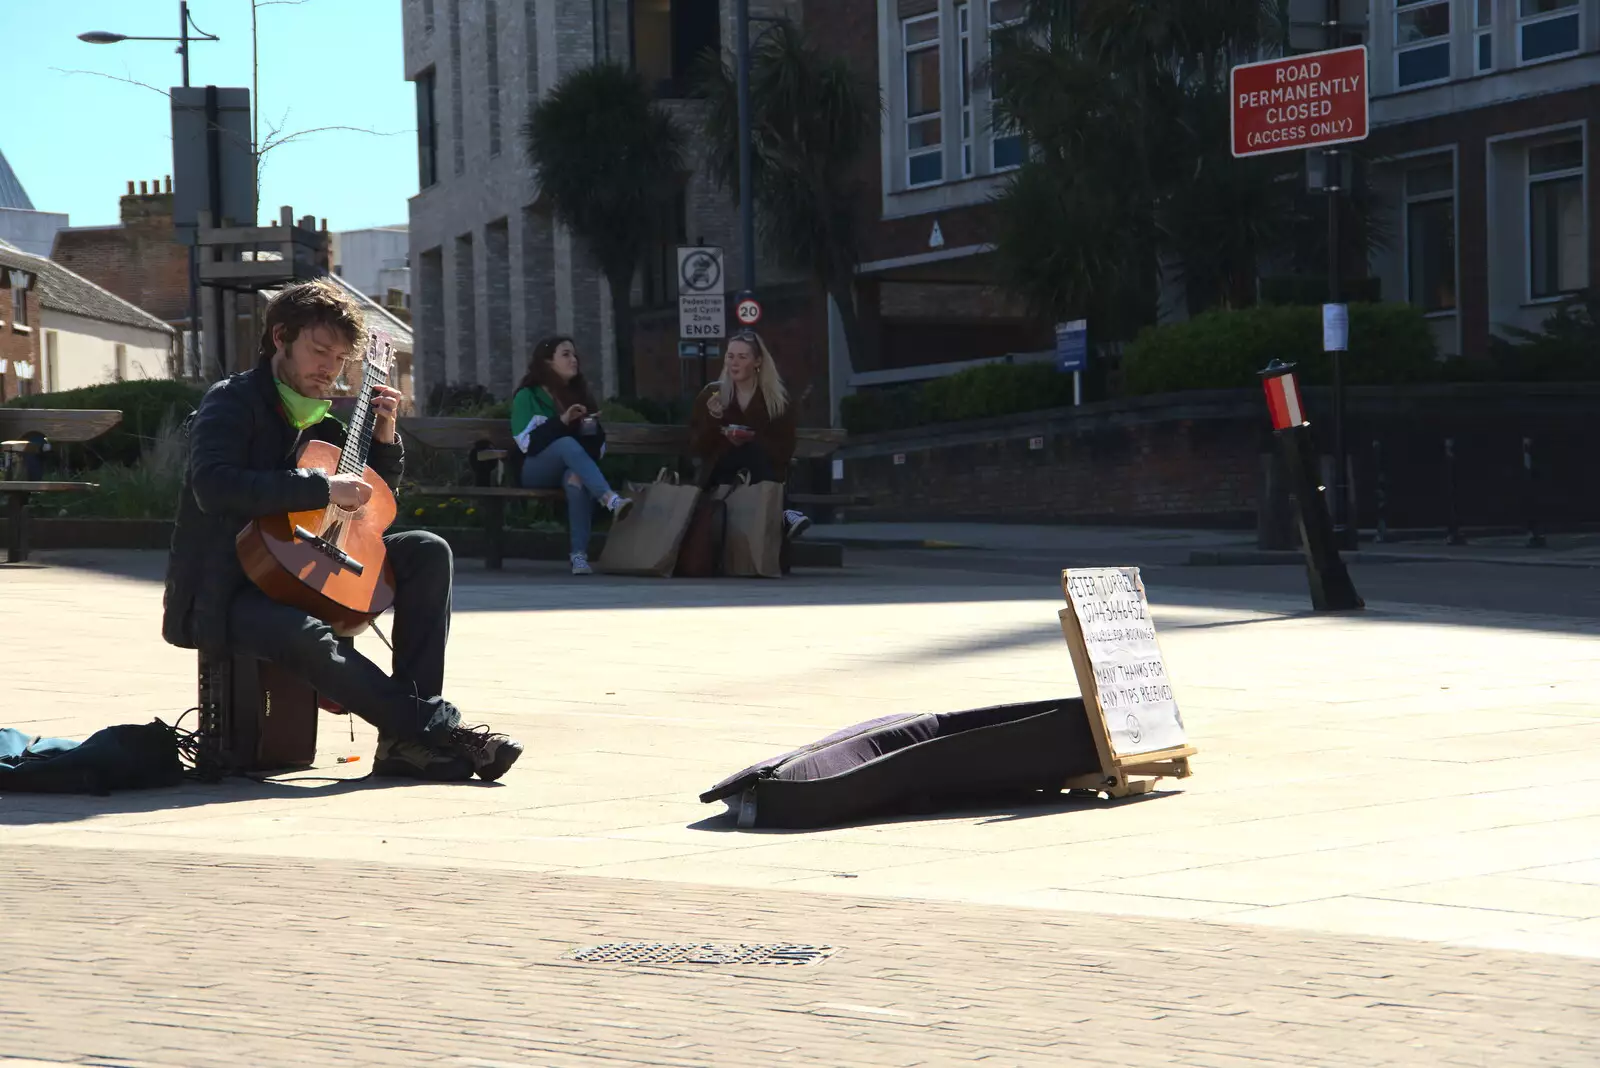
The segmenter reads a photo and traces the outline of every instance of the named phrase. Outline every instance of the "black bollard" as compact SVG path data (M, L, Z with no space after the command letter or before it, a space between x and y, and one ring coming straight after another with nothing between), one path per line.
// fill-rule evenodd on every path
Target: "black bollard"
M1454 437L1444 439L1446 467L1445 487L1447 496L1447 529L1446 544L1456 546L1465 545L1467 541L1460 529L1457 504L1457 469Z
M1523 437L1522 442L1528 533L1526 545L1531 548L1547 548L1547 542L1539 527L1537 486L1533 456L1533 442L1531 437Z
M1340 555L1323 485L1315 469L1317 459L1309 422L1304 419L1293 367L1275 360L1260 374L1264 382L1275 438L1284 461L1305 560L1313 608L1319 612L1364 609L1364 602L1354 587Z
M1388 542L1387 511L1387 484L1381 439L1375 439L1373 443L1376 528L1375 541L1381 543Z

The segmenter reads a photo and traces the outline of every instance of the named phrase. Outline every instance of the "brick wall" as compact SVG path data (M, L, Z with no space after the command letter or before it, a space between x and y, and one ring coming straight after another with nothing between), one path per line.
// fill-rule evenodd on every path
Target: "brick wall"
M1068 410L949 427L864 438L845 450L845 491L870 493L875 506L850 512L860 519L970 520L1033 522L1124 522L1145 524L1247 526L1254 523L1260 425L1242 415L1204 418L1153 418L1124 422L1102 412L1075 419ZM1034 438L1042 438L1042 448L1032 448Z
M122 227L60 231L52 258L63 266L168 323L179 326L188 316L188 260L186 247L173 241L172 193L164 192L140 194L132 192L120 198Z
M769 347L798 409L801 425L828 426L828 362L825 303L807 285L791 285L762 290L763 320L757 328ZM695 392L702 384L698 379L698 360L679 358L676 309L639 312L635 332L635 362L638 393L662 401ZM720 359L708 359L707 376L712 380L720 374ZM729 298L730 334L740 328L731 318L732 302Z
M0 326L0 360L6 361L6 370L0 374L0 402L19 396L22 382L16 375L16 361L29 361L35 369L35 377L29 385L34 392L40 391L44 385L43 352L43 331L40 326L41 316L36 288L26 291L27 318L32 331L18 332L13 322L12 295L10 288L0 288L0 317L6 325ZM0 268L0 276L4 275L4 270Z
M1591 176L1600 165L1600 141L1593 134L1592 117L1600 112L1600 84L1584 88L1439 115L1427 119L1375 128L1364 150L1371 159L1404 152L1456 149L1458 244L1457 306L1462 317L1462 355L1482 359L1488 352L1494 309L1490 291L1491 252L1488 228L1495 209L1489 202L1488 139L1512 136L1559 125L1591 121L1587 142L1587 171ZM1600 225L1594 224L1600 209L1600 186L1591 179L1586 185L1591 286L1600 257ZM1403 288L1385 295L1390 299L1405 299ZM1520 247L1509 250L1520 256ZM1391 225L1404 225L1396 218Z
M1037 413L855 438L839 455L846 463L842 490L872 494L874 507L850 512L861 519L1115 522L1156 525L1252 526L1259 505L1263 454L1273 448L1260 395L1254 391L1220 391L1118 400ZM1600 471L1591 460L1600 450L1600 428L1591 417L1600 395L1596 384L1516 385L1496 384L1351 389L1347 437L1359 523L1370 530L1377 522L1378 453L1372 442L1382 441L1385 520L1394 529L1441 528L1451 516L1450 473L1445 460L1444 439L1456 443L1455 509L1463 526L1519 528L1533 511L1547 528L1600 523ZM1330 396L1314 389L1305 397L1318 447L1331 450ZM1524 437L1532 439L1536 479L1530 487L1521 456Z

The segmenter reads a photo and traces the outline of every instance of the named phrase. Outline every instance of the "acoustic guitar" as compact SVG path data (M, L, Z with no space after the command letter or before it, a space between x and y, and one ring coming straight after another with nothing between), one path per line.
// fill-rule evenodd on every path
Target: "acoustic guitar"
M398 512L392 489L366 464L376 417L371 404L374 388L386 382L393 356L392 345L376 335L367 343L362 383L342 448L320 440L307 441L297 454L296 467L331 474L360 474L373 491L368 502L355 511L331 504L320 510L262 517L253 520L237 535L236 550L245 573L267 596L329 623L341 636L359 633L394 603L394 579L382 538Z

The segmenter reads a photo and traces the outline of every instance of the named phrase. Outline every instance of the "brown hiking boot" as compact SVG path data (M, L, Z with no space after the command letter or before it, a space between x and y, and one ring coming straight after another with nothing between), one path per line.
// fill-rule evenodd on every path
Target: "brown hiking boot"
M451 743L472 762L479 777L486 781L495 781L504 775L522 754L523 748L521 744L508 736L492 732L488 726L482 724L472 727L459 727L451 730Z
M436 748L418 740L402 740L380 736L374 758L373 775L383 777L400 777L431 781L456 782L469 780L478 766L470 755L452 746L448 748Z

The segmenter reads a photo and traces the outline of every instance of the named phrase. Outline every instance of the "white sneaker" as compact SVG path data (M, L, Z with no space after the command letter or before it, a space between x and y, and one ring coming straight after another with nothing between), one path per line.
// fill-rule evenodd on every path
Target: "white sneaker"
M593 574L593 570L587 558L586 553L574 553L569 555L571 574L575 576L587 576Z
M793 540L799 537L812 525L812 521L805 514L793 509L784 511L785 535L786 539Z
M614 492L605 503L605 507L610 511L615 521L620 521L627 515L633 504L632 500Z

